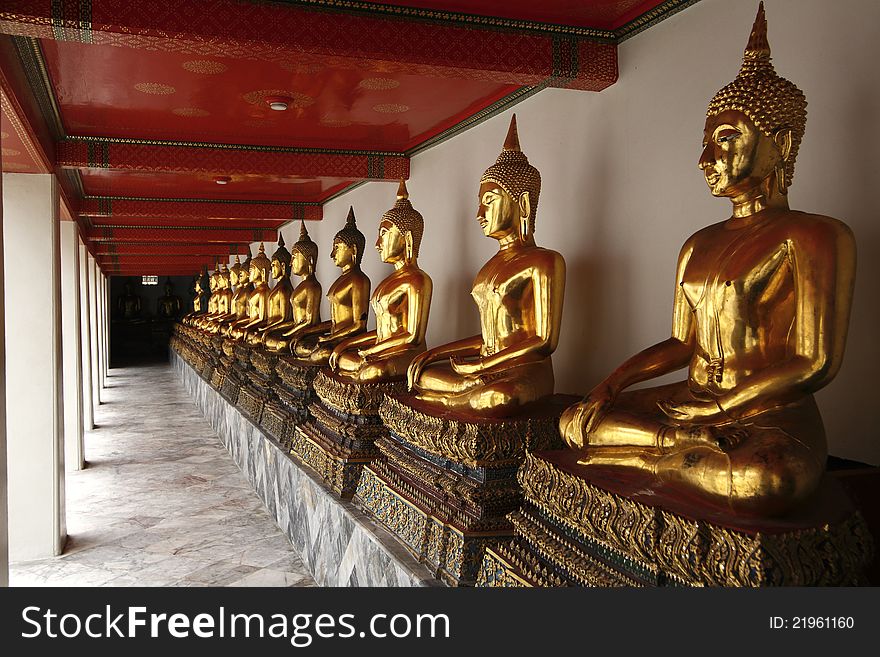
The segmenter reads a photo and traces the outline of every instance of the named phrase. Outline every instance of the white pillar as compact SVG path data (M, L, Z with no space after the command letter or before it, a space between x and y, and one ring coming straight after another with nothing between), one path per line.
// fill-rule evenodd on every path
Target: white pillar
M97 267L94 257L90 255L88 259L88 282L89 314L91 345L91 362L90 367L92 374L94 408L101 404L101 393L102 383L99 348L98 305L98 295L96 286L97 280Z
M65 540L63 416L59 223L59 193L55 177L50 174L3 174L5 295L6 315L6 375L11 383L6 390L7 414L7 461L16 465L8 473L9 555L11 561L40 558L60 554Z
M7 482L6 393L5 339L0 339L0 587L8 587L8 524L7 501ZM3 208L2 195L3 187L2 182L3 178L0 174L0 334L5 335L4 301L5 303L3 254Z
M86 246L80 240L79 247L80 302L81 338L81 360L83 403L83 430L92 430L94 426L94 408L91 360L92 356L90 321L90 313L88 275L88 252Z
M72 221L63 221L60 225L61 251L61 288L64 409L65 463L68 471L83 469L84 464L83 433L83 387L81 346L79 242L78 225Z
M104 374L105 378L109 375L110 363L110 292L109 277L102 274L103 324L104 354Z

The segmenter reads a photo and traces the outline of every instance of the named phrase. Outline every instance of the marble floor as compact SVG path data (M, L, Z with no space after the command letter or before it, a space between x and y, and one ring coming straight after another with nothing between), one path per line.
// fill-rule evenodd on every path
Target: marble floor
M96 428L85 435L86 469L67 473L66 493L68 542L63 554L56 558L14 563L10 567L10 586L315 586L305 567L195 405L167 363L113 368L104 391L104 402L96 411Z

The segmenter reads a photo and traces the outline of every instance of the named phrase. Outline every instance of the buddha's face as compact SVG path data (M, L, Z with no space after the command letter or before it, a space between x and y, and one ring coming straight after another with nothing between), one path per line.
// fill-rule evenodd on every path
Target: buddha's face
M249 270L249 278L250 282L257 282L259 279L259 269L256 265L252 264Z
M346 266L353 265L355 261L355 250L349 245L337 239L334 239L333 245L330 256L336 266L341 268Z
M737 198L753 190L760 190L762 182L772 173L783 156L774 140L761 132L744 113L734 110L727 110L707 118L704 131L703 148L699 164L712 194L717 197Z
M387 220L383 220L380 224L377 241L375 246L378 251L383 262L390 263L398 262L405 257L405 248L406 250L405 238L397 226Z
M479 192L479 203L477 219L486 236L500 238L515 230L519 219L518 207L509 194L493 182L486 182L481 185Z
M291 268L293 273L298 276L307 276L310 272L310 268L308 260L299 250L293 250L292 255Z
M271 271L271 276L277 280L283 276L283 267L281 262L277 259L273 258L270 265Z

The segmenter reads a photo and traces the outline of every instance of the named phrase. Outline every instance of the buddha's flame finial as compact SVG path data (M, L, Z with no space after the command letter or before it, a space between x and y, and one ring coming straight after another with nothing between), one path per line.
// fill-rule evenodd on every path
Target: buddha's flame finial
M265 255L265 247L263 242L261 242L258 251L258 255Z
M235 260L235 265L239 266L241 265L240 256L237 254L236 253Z
M397 194L397 199L401 200L405 200L409 198L409 196L405 181L402 177L399 183Z
M299 240L302 241L309 237L308 232L306 228L304 220L301 220L301 227L300 231Z
M520 152L521 150L519 142L516 118L516 114L512 114L510 123L507 135L502 150Z
M353 206L350 206L349 212L347 216L346 223L347 226L356 226L356 221Z
M751 31L748 43L744 52L743 61L740 72L741 76L755 75L760 73L775 74L771 61L771 53L767 35L767 23L763 3L761 2Z
M278 238L278 247L284 247L285 245L282 232L279 229Z

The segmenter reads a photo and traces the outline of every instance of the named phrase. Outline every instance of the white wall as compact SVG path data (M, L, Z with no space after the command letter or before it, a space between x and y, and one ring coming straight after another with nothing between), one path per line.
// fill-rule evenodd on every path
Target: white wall
M600 94L548 89L516 106L522 148L544 177L535 233L539 244L562 252L568 272L561 342L554 358L558 392L584 393L633 352L669 336L676 258L681 244L693 231L729 216L730 202L711 197L697 167L706 108L712 95L737 74L758 2L704 0L620 45L620 81ZM833 454L880 464L880 444L876 437L874 375L880 363L880 342L873 336L880 317L873 287L880 278L880 235L875 154L880 152L880 137L872 124L880 108L876 71L880 6L875 0L765 0L770 42L777 71L797 84L807 95L809 117L790 196L792 208L841 218L855 230L859 251L857 283L846 358L838 378L818 394ZM494 241L483 237L475 218L479 177L499 154L510 116L510 110L414 158L408 186L412 203L427 219L421 264L435 282L428 342L431 346L479 332L478 315L468 293L475 273L497 248ZM326 289L338 273L328 256L332 236L342 227L350 204L369 243L363 267L375 284L390 271L372 248L380 215L394 203L396 183L368 183L324 206L324 221L307 225L321 250L318 274ZM295 242L299 226L284 229L287 244Z
M62 336L63 366L65 458L66 469L73 471L82 469L84 463L83 440L83 387L81 342L80 293L79 233L77 224L72 221L65 221L60 223L61 253Z
M8 474L9 549L11 561L39 558L60 554L65 539L62 374L60 315L60 297L59 202L57 182L51 174L5 174L3 178L4 230L6 378L9 383L6 390Z

